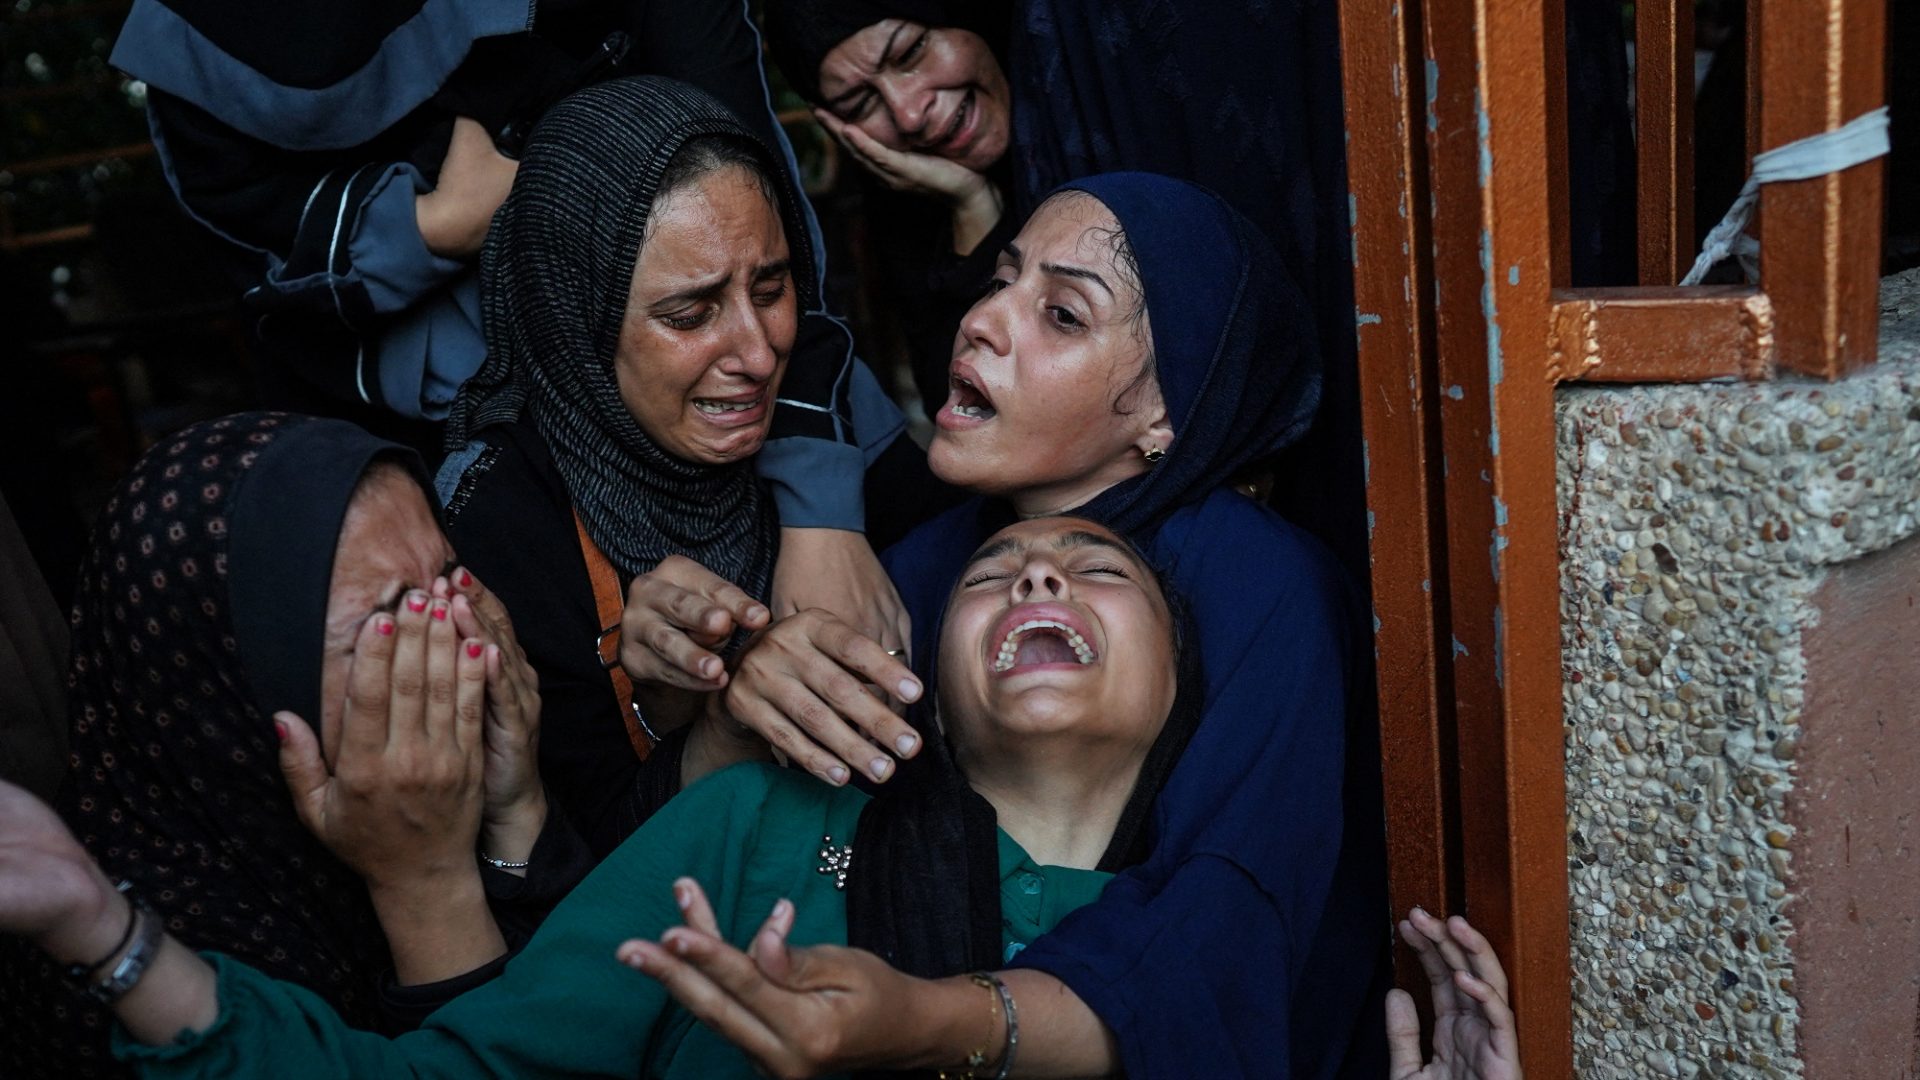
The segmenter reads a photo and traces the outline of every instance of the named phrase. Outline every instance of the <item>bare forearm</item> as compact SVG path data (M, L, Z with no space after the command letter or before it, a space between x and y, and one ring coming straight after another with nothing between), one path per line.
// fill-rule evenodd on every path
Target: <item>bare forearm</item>
M442 981L475 970L505 954L506 944L486 904L484 890L477 870L448 881L409 882L387 887L370 887L370 895L390 947L397 981L404 986Z
M1117 1046L1110 1032L1092 1010L1055 977L1027 969L999 973L1014 1001L1020 1035L1011 1076L1026 1078L1105 1077L1121 1071ZM984 1050L989 1062L997 1069L1006 1040L1005 1021L984 989L965 976L936 980L916 981L911 1029L919 1036L899 1061L888 1064L910 1068L951 1068L961 1064L976 1050Z
M153 962L137 984L113 1006L115 1014L130 1036L142 1044L158 1046L171 1043L184 1032L201 1032L210 1028L218 1017L217 977L211 965L170 935L164 938Z

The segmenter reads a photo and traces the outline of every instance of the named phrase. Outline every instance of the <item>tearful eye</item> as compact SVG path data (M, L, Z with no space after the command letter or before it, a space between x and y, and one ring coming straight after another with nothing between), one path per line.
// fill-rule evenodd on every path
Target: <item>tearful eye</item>
M923 31L899 57L895 64L907 66L921 54L927 42L929 34Z
M1068 329L1079 329L1085 324L1067 308L1056 305L1048 308L1049 313L1053 315L1053 319L1057 326Z
M691 330L697 328L706 322L711 312L711 308L703 308L698 310L664 315L660 317L662 322L677 330Z
M787 284L783 281L776 287L769 289L764 289L755 293L754 298L755 303L763 307L772 306L784 298L787 292Z

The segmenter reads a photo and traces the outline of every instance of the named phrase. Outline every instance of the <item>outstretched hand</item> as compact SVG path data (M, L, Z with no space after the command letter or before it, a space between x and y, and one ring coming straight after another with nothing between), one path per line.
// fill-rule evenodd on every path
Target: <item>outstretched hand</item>
M785 940L793 925L794 909L788 900L779 901L745 953L725 942L704 893L692 879L681 878L673 888L686 925L669 929L658 943L634 938L618 946L618 960L655 978L698 1020L742 1049L761 1071L776 1077L809 1077L898 1062L905 1050L902 1038L914 1025L902 1023L902 1005L912 998L911 979L867 951L833 946L791 948Z
M1401 936L1415 951L1429 980L1435 1021L1432 1060L1422 1066L1420 1059L1420 1026L1412 997L1401 989L1390 990L1386 1004L1391 1080L1521 1080L1515 1021L1508 1000L1508 982L1504 971L1488 940L1458 915L1443 922L1416 906L1398 928Z

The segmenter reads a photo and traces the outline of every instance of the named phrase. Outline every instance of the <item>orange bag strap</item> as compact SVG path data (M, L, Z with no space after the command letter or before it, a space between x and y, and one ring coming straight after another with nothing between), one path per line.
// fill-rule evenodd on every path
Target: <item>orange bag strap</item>
M595 642L596 656L603 669L607 671L633 749L639 759L646 760L654 743L634 701L632 681L620 663L621 627L624 603L617 573L608 559L592 540L576 510L574 516L579 545L586 564L594 593L597 619L600 629Z

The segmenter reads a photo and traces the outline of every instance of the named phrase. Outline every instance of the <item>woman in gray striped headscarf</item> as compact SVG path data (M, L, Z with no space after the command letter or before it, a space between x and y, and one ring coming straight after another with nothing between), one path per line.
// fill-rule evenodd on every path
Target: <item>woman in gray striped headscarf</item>
M719 635L763 621L780 538L775 506L750 461L767 438L782 385L835 374L787 368L805 313L819 308L810 237L787 171L722 105L699 90L670 80L645 77L604 82L563 100L544 117L529 141L514 189L494 221L482 257L483 304L490 357L454 400L448 424L449 458L437 482L460 557L507 603L542 683L542 770L566 811L597 850L609 849L679 787L714 759L708 725L691 725L652 746L667 690L640 686L631 704L612 677L604 595L679 555L729 582L734 620Z

